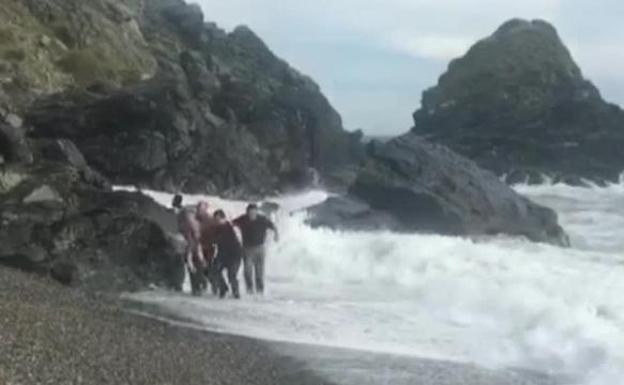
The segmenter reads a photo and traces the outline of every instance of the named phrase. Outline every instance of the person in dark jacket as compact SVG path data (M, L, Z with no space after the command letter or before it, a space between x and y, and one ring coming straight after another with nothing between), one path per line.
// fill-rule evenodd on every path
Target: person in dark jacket
M232 224L228 222L225 214L221 209L214 212L214 217L218 223L215 233L217 252L213 273L215 274L215 281L219 289L219 297L224 298L228 291L228 287L223 276L223 270L227 270L228 281L234 298L239 299L240 295L238 280L238 275L243 255L243 249Z
M255 285L255 291L260 294L263 294L265 285L264 286L265 264L266 254L265 243L268 230L272 230L274 234L274 238L276 242L279 240L279 234L277 229L272 221L258 213L258 205L251 204L247 207L246 214L234 220L233 224L241 230L244 252L244 274L246 287L248 294L253 294Z

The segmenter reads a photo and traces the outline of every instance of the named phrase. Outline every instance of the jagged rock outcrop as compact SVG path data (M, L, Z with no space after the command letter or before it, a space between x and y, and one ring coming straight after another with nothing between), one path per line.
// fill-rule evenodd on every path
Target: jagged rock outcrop
M55 59L44 60L61 77L70 78L69 82L58 82L43 91L57 90L64 91L42 99L26 108L26 121L34 128L29 137L72 140L84 155L88 163L115 183L140 185L160 189L215 193L233 196L267 193L291 186L303 186L311 181L311 168L323 175L361 160L361 134L344 132L339 114L333 109L316 84L280 59L247 27L239 27L228 33L205 21L200 7L180 0L139 1L71 0L47 0L42 2L32 0L13 7L18 8L43 30L49 31L47 38L66 46L64 64ZM89 53L101 54L102 60L81 60ZM103 20L92 26L82 25L91 17ZM71 47L64 43L65 35L73 36ZM132 55L116 50L121 43ZM115 43L117 33L125 35L125 39Z
M383 144L374 141L369 147L370 159L360 172L346 197L330 199L326 202L309 210L310 216L309 223L314 226L324 226L338 229L371 230L384 229L407 232L423 232L456 235L485 235L506 234L525 237L533 241L566 246L570 242L558 223L556 213L548 208L537 205L516 193L490 172L482 170L473 162L440 145L432 144L412 134L407 134Z
M44 275L49 275L65 284L79 285L83 288L100 291L138 290L152 284L180 288L184 275L182 260L171 237L154 221L144 214L150 210L165 210L143 195L108 191L95 188L84 181L76 168L58 163L39 163L31 166L17 165L0 165L0 264L9 266Z
M604 101L595 86L584 77L552 25L542 21L513 20L504 24L491 36L475 44L465 56L451 62L446 73L441 76L437 85L423 93L422 106L414 115L415 124L412 132L438 143L442 143L499 175L508 174L511 182L526 180L539 181L542 174L571 183L581 183L582 178L598 181L616 181L624 168L624 112L618 107Z
M184 268L177 242L171 237L173 215L149 198L140 194L113 192L108 181L88 165L80 152L71 141L56 139L26 139L22 133L28 129L15 124L19 120L0 117L0 155L3 160L0 165L0 264L52 277L62 283L98 291L114 291L142 289L152 284L180 288L184 277Z

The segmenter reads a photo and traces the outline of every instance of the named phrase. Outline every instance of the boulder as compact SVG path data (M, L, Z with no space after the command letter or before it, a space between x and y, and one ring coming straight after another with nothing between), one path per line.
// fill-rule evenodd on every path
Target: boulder
M61 283L68 286L78 284L80 279L80 274L78 266L75 263L59 261L54 263L50 269L50 274L52 278Z
M50 140L40 140L31 142L31 147L33 147L37 158L43 160L67 164L79 169L89 167L82 153L78 149L73 142L65 139L52 139Z
M332 198L311 210L310 223L317 226L361 230L385 228L391 230L407 232L424 232L453 235L486 235L505 234L525 237L533 241L550 243L564 246L568 244L568 238L558 223L556 212L538 205L519 195L501 181L492 173L482 170L473 162L440 145L432 144L410 133L392 140L385 144L374 142L369 145L370 159L359 173L346 198Z
M512 181L530 179L535 182L545 176L551 179L584 183L583 179L596 182L617 181L624 168L624 112L618 107L604 101L596 87L585 78L553 26L543 21L511 20L503 25L492 35L478 42L462 57L452 61L436 86L423 92L421 107L414 115L413 132L431 141L445 145L499 175L513 175Z
M266 158L255 138L243 129L223 123L217 127L206 115L206 107L195 100L189 90L174 79L153 79L142 84L122 90L100 90L96 92L67 94L63 97L40 101L31 110L27 121L35 127L30 137L39 140L56 140L69 137L78 147L90 165L116 184L137 185L162 190L181 190L216 194L236 190L255 193L271 193L277 185L277 180L268 169Z
M32 165L0 166L0 175L8 176L0 193L0 264L10 266L42 275L49 275L63 284L79 284L82 288L98 291L113 291L136 290L154 283L166 287L180 288L184 277L183 263L169 234L157 221L174 223L173 214L164 209L151 199L143 195L110 191L93 184L82 177L82 173L71 165L49 162L38 162Z
M370 231L391 231L398 232L405 231L404 227L391 213L380 210L375 210L368 204L354 197L346 196L329 197L325 202L308 208L309 217L306 222L314 228L323 227L335 230Z
M175 25L182 35L194 44L199 44L203 33L204 19L203 13L200 6L197 4L188 4L181 2L170 2L173 4L163 7L163 14L165 18Z
M17 118L9 118L5 120L0 115L0 155L6 163L15 162L32 162L33 156L27 143L26 136L21 123L21 119Z

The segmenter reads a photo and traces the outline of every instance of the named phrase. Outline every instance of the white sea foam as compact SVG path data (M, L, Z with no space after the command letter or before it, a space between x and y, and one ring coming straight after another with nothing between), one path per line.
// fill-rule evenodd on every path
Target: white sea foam
M516 186L518 191L557 210L562 224L570 234L574 245L569 249L531 243L526 240L500 237L476 241L460 238L426 235L403 235L387 233L358 233L313 229L304 225L304 213L284 214L324 199L326 194L319 191L278 199L284 210L278 219L283 241L271 245L268 267L270 294L265 298L247 298L239 302L200 298L155 292L138 294L135 298L176 312L213 330L275 340L308 343L472 362L489 367L521 367L559 375L585 385L616 385L624 383L624 239L619 233L624 230L624 184L602 188L583 188L556 186ZM187 198L188 204L203 198L235 215L244 208L244 203L195 196ZM168 204L172 198L169 194L151 193L160 203Z

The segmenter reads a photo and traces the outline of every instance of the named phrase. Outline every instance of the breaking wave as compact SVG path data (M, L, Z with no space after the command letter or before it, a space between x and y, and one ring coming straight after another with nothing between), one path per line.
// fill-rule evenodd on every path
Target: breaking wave
M313 229L304 224L305 214L293 211L323 200L327 195L320 191L277 199L282 207L278 220L282 233L282 242L270 245L269 276L270 293L265 299L249 298L239 302L190 297L156 292L137 294L135 298L189 318L213 330L265 339L324 345L476 363L490 368L519 367L551 374L583 385L612 385L624 382L624 239L624 185L616 184L606 187L581 188L562 185L516 186L517 191L558 211L562 224L571 236L573 247L568 249L533 243L518 238L500 237L472 239L431 235L404 235L388 233L360 233ZM207 197L215 206L223 207L232 215L243 209L244 202L230 202ZM170 195L151 192L162 205L170 202ZM196 196L186 199L191 202L203 198Z

